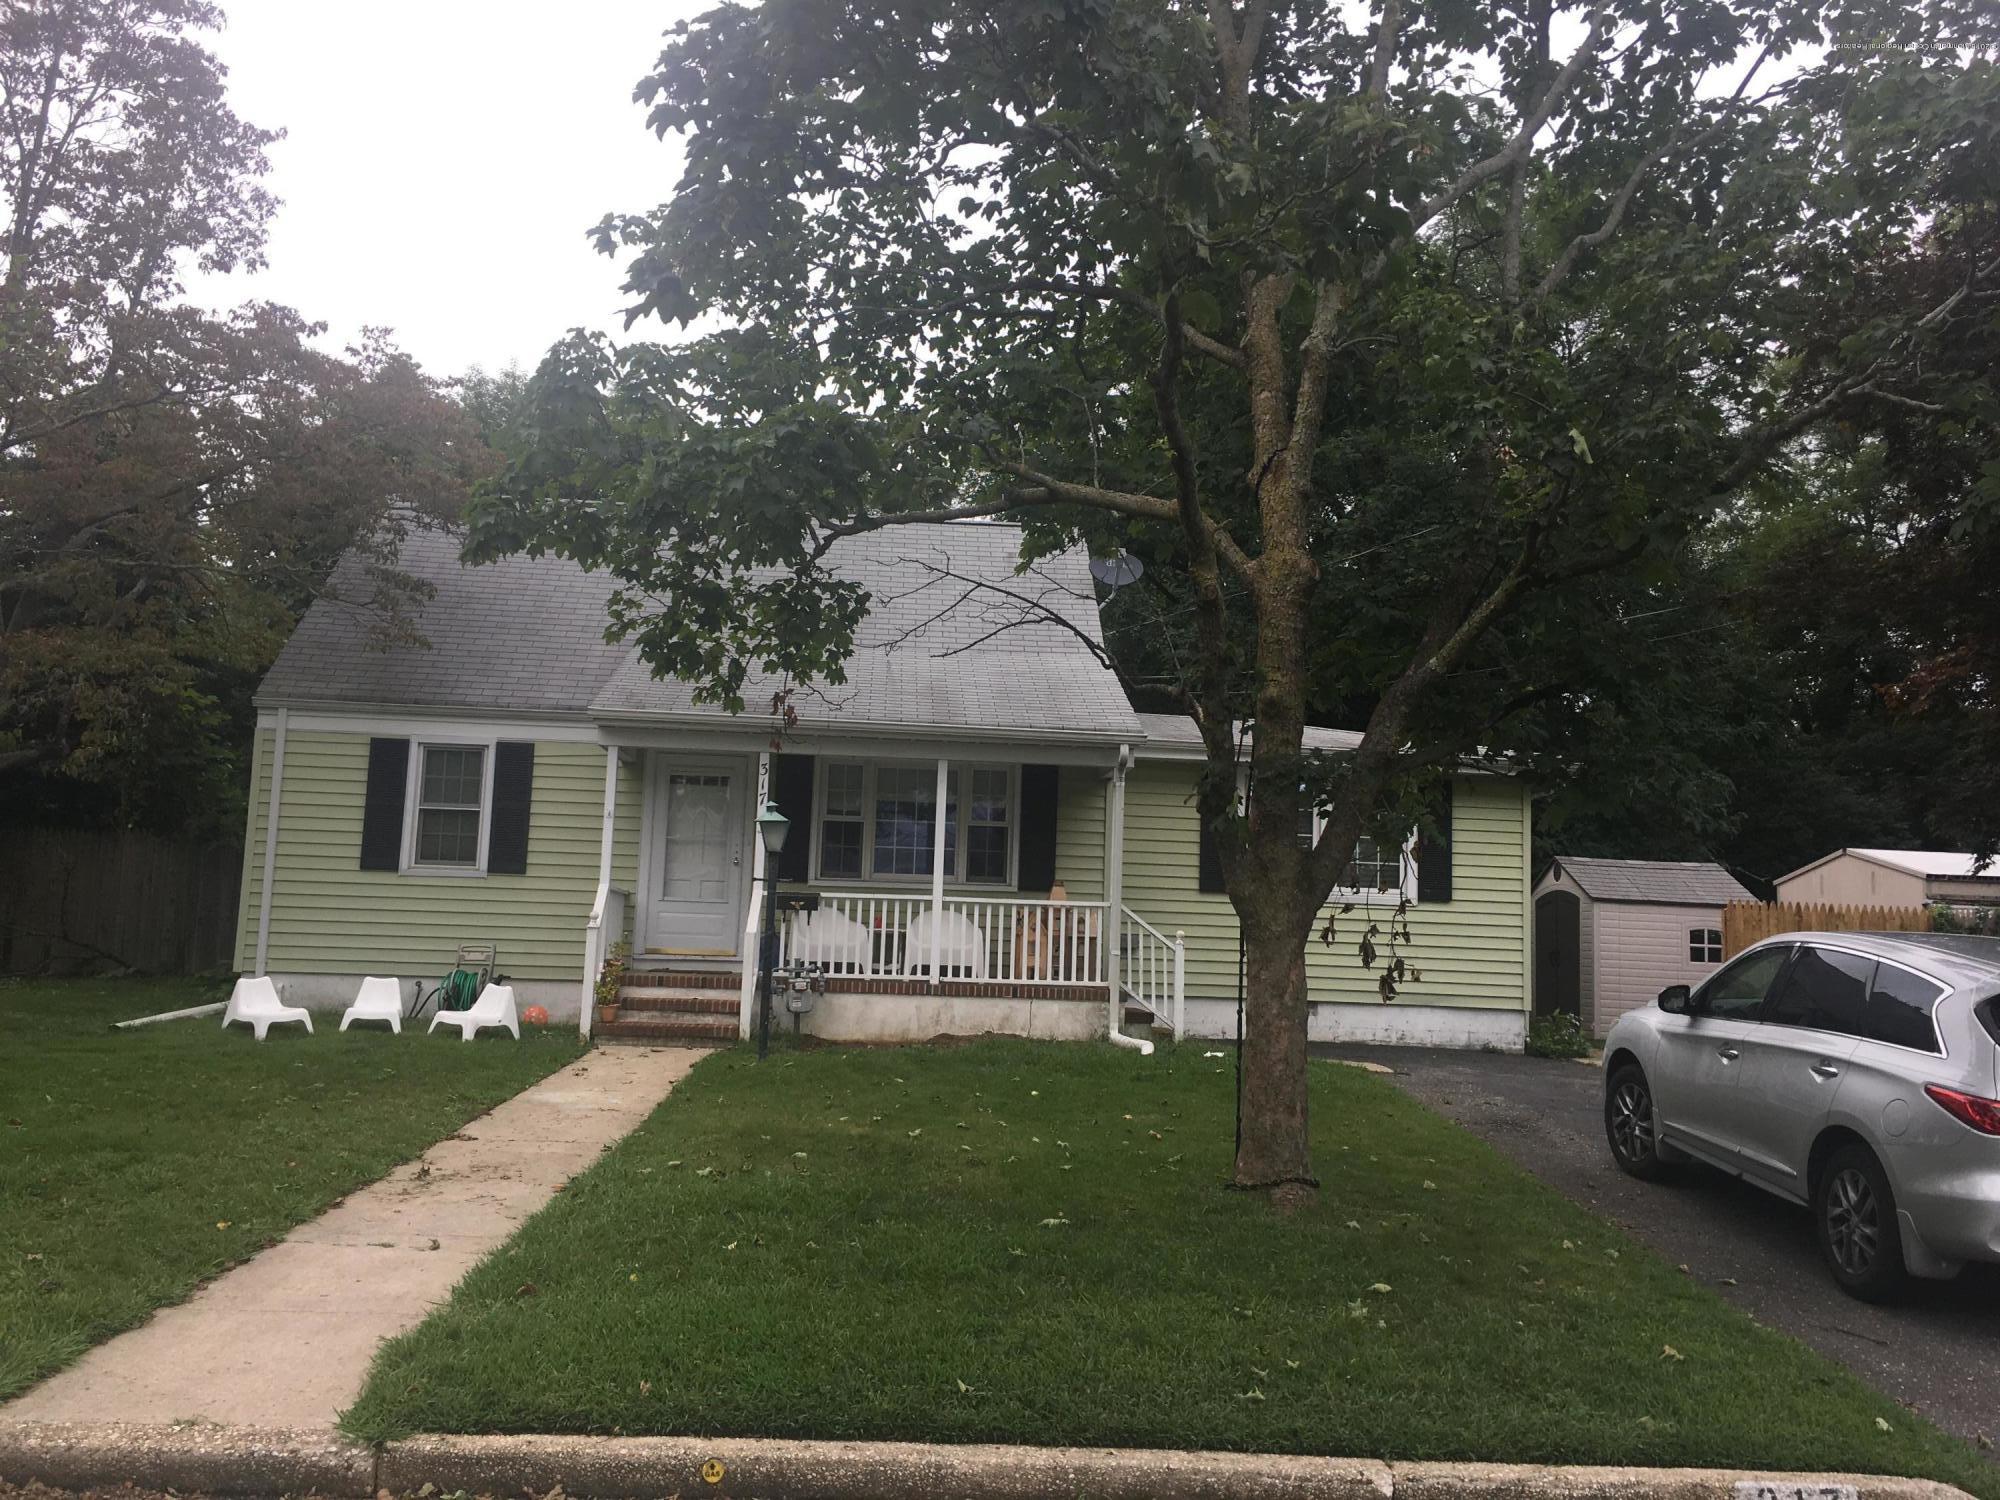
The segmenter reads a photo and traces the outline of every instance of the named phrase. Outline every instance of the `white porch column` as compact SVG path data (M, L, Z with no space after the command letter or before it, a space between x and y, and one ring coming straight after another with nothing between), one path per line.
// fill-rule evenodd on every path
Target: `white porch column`
M1107 789L1106 830L1106 934L1101 944L1102 977L1108 989L1110 1031L1115 1034L1120 1031L1122 1004L1120 985L1122 978L1124 915L1122 896L1126 775L1130 748L1121 744Z
M767 749L758 753L755 796L749 816L748 837L751 848L751 876L741 952L743 968L739 1002L739 1039L748 1040L753 1034L761 957L761 922L766 874L766 859L761 835L754 822L770 800L771 754ZM793 830L794 835L809 836L809 830Z
M586 1040L591 1036L594 1019L596 986L603 959L613 945L622 940L624 932L604 932L602 924L613 904L609 898L613 869L619 752L615 745L607 745L605 781L602 804L599 877L591 920L598 925L594 942L587 936L581 998L580 1033ZM617 903L621 924L623 919L624 905Z
M289 710L281 707L276 714L268 801L266 811L266 834L260 885L260 898L255 956L255 975L260 976L267 974L269 938L273 901L284 762Z
M935 792L933 860L931 903L932 913L930 967L930 988L934 993L939 987L942 951L942 923L944 895L946 850L947 804L949 777L949 761L941 756L937 762Z

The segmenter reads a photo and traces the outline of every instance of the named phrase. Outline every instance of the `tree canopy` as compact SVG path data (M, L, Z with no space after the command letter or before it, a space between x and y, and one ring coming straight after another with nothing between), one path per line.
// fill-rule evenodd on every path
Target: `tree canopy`
M232 829L240 809L250 689L342 549L359 541L378 550L377 598L385 629L397 629L411 583L393 568L394 515L455 517L490 459L477 431L445 391L378 332L340 359L315 347L321 330L290 309L261 303L214 315L187 301L185 275L257 266L275 201L261 184L274 134L241 121L226 102L222 67L199 40L221 17L202 0L34 0L0 12L0 182L7 262L0 302L0 785L12 816L108 817L169 828Z
M665 204L600 224L600 246L627 259L634 315L715 329L670 347L574 336L551 351L532 381L535 439L477 511L475 554L549 546L624 579L614 618L656 664L732 701L750 664L808 679L836 676L862 602L821 566L832 538L922 517L1012 515L1026 521L1030 553L1079 540L1138 551L1170 578L1188 628L1168 686L1200 722L1210 762L1200 798L1245 935L1249 977L1240 1186L1310 1184L1305 1142L1305 943L1362 830L1405 814L1468 751L1560 749L1562 726L1591 716L1630 622L1755 485L1800 463L1839 464L1837 433L1948 412L1988 444L1991 420L1943 354L1988 310L1995 274L1996 14L1964 0L1912 8L1866 0L1451 4L1148 0L773 0L720 6L677 28L638 94L686 145L686 170ZM1351 755L1305 756L1302 725L1330 705L1366 733ZM1238 722L1255 722L1248 810L1235 801ZM1294 837L1308 800L1325 815L1316 848ZM787 568L787 587L757 588L751 568Z

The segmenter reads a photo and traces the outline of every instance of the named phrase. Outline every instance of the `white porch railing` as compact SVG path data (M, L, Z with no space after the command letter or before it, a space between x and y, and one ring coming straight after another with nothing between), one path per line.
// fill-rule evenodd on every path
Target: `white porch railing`
M1184 1036L1185 970L1185 935L1177 931L1171 939L1128 908L1122 908L1117 959L1119 998L1148 1010L1158 1022L1169 1027L1176 1042Z
M625 935L628 892L605 882L599 886L585 929L585 948L581 994L580 1033L587 1038L591 1035L595 1014L595 990L606 956Z
M938 903L930 895L861 893L822 893L816 912L791 912L780 915L780 965L796 960L817 966L831 978L932 978L1083 987L1106 985L1105 902L951 896Z

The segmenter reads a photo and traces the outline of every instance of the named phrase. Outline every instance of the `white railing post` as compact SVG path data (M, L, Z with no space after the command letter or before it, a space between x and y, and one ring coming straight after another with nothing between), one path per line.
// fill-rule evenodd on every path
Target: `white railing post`
M942 952L946 847L946 827L949 778L949 761L941 756L937 762L935 792L933 860L931 901L932 916L929 989L935 994L939 987Z
M1177 1043L1184 1037L1184 1017L1186 952L1184 931L1176 929L1173 946L1172 1007L1174 1037Z

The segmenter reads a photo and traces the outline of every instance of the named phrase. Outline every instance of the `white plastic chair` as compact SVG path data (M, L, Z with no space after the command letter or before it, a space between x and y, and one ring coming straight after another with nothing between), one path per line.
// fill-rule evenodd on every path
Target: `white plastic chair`
M263 1041L270 1026L275 1023L297 1022L303 1024L310 1035L313 1030L310 1014L305 1008L283 1005L274 981L267 976L243 976L236 981L226 1007L222 1023L224 1030L233 1022L241 1022L252 1026L256 1040Z
M489 983L471 1007L463 1011L438 1011L429 1028L432 1032L442 1023L460 1028L463 1041L470 1042L479 1030L489 1027L502 1027L509 1031L517 1042L520 1038L520 1029L513 988L509 986Z
M793 948L793 956L805 962L819 965L823 971L832 974L864 975L870 970L871 940L869 929L843 912L823 905L818 911L800 914L798 936Z
M394 1033L399 1034L403 1010L401 982L398 978L370 976L363 979L355 1000L344 1013L338 1028L343 1033L354 1020L387 1021Z
M940 915L927 909L909 921L905 941L905 966L908 971L929 970L932 958L932 932L934 923L938 934L937 957L941 976L950 976L953 970L959 971L955 977L985 978L988 970L986 942L978 927L962 913L946 911Z

